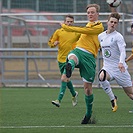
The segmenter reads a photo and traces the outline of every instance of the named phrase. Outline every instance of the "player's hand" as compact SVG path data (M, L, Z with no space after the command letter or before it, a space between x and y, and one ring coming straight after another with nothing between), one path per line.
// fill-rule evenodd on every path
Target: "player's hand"
M57 46L59 43L59 41L55 41L54 44L54 46Z
M61 27L64 23L65 22L60 22Z
M119 63L118 66L118 67L121 72L125 72L125 66L124 68L123 63Z

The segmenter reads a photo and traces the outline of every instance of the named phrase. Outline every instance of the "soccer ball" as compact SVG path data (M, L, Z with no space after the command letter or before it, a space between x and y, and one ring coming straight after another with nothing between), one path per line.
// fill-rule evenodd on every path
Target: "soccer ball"
M107 0L107 4L108 3L110 7L117 7L121 4L121 0Z

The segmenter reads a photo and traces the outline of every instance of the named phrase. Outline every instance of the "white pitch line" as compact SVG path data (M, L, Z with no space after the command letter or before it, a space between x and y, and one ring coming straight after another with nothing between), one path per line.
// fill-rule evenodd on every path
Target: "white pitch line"
M89 126L91 125L85 126L67 126L63 125L61 126L0 126L0 129L22 129L20 128L24 129L39 128L133 128L133 125L126 125L112 126Z

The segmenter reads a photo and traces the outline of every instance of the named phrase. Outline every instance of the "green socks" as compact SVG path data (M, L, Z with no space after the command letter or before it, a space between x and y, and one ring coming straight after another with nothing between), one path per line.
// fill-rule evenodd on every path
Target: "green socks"
M75 64L74 60L71 59L67 62L70 63L72 67L72 72L74 69L76 64ZM64 69L63 74L66 74L66 69Z
M59 99L60 103L64 95L66 90L66 85L68 87L73 97L76 95L75 91L73 87L73 85L71 81L67 82L61 82L61 84L60 91L58 97L58 101Z
M71 81L69 81L68 83L67 81L67 86L71 93L74 98L76 94L76 93L74 89L73 85Z
M58 96L58 101L59 99L60 103L64 95L66 90L66 85L68 87L73 97L76 95L76 94L73 87L71 80L70 82L61 82L60 92ZM68 62L70 63L72 67L72 71L73 71L75 67L75 63L74 60L70 59ZM66 73L65 68L63 73L65 74Z
M61 82L60 92L58 96L58 101L59 99L60 103L65 93L66 88L67 84L67 82Z
M74 69L76 64L75 63L73 59L70 59L68 62L70 63L72 67L72 72Z
M86 107L86 115L89 119L91 117L92 111L92 107L94 98L93 94L89 96L85 95L85 99Z

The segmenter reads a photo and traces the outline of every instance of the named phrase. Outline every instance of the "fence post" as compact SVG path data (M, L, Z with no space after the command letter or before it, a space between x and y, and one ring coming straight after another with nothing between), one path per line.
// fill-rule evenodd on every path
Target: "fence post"
M3 34L2 21L2 17L0 15L0 48L3 48ZM2 62L1 57L0 60L0 88L2 85L1 81L2 67ZM2 0L0 0L0 13L2 13ZM0 57L2 56L2 52L0 52Z
M3 43L4 45L3 40L3 30L2 23L2 19L1 14L0 16L0 48L3 48ZM2 0L0 0L0 14L2 13Z

